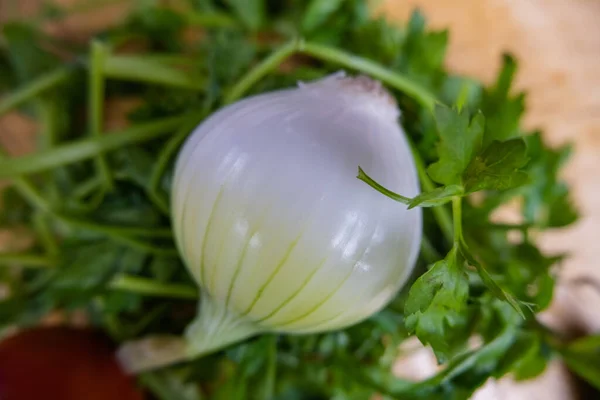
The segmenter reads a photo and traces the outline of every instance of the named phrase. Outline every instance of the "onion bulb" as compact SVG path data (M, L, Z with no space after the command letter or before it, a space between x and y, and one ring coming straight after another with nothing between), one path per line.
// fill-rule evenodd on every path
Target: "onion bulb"
M392 96L378 82L364 76L352 77L336 74L317 81L301 84L295 88L257 95L227 106L208 118L193 131L178 156L172 190L172 218L177 245L186 266L202 291L198 317L189 327L182 342L159 340L135 342L125 346L121 354L131 370L146 369L178 359L177 352L189 357L208 353L258 333L273 332L296 334L330 331L353 325L376 313L391 300L406 281L415 263L421 239L421 210L408 210L355 178L359 166L385 187L413 198L419 191L416 169L408 143L398 123L399 111Z

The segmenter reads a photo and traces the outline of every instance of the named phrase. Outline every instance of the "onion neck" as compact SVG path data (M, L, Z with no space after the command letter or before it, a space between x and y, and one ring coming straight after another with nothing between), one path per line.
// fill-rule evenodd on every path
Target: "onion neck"
M245 339L260 333L261 329L251 322L225 306L223 302L214 299L204 292L203 293L200 301L199 312L195 320L186 329L185 336L189 346L188 350L196 356L209 354L222 349L227 346Z
M203 292L200 302L198 314L194 321L188 326L183 336L168 335L160 336L152 336L125 343L118 351L117 357L124 370L130 373L138 373L151 370L186 361L216 352L228 346L260 333L261 329L225 306L222 302L215 300Z

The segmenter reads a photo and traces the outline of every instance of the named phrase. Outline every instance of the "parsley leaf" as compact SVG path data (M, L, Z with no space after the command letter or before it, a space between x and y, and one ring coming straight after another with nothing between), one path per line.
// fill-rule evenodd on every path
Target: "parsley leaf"
M434 110L436 123L440 138L440 142L438 146L439 161L431 165L428 169L428 173L436 182L448 185L455 184L461 184L461 176L481 147L483 138L485 119L481 113L476 114L471 120L468 113L464 111L460 112L458 110L439 105Z
M412 285L405 306L405 312L406 318L405 325L408 330L415 333L422 343L431 345L440 361L444 361L450 358L461 349L460 345L463 341L459 337L460 327L465 325L465 312L469 290L468 280L456 253L453 249L445 259L436 263Z
M327 19L341 8L345 0L311 0L302 19L302 29L306 32L310 32L322 25Z
M502 367L501 360L509 347L514 343L518 330L509 324L504 316L506 312L503 308L503 303L493 305L489 310L494 322L494 333L487 342L472 350L464 351L448 363L447 367L432 377L426 380L398 391L397 398L421 399L425 400L438 399L465 399L470 398L474 391L484 383L490 375Z
M534 245L527 240L511 248L511 258L503 266L505 270L505 275L514 293L521 299L525 299L529 302L535 304L537 310L543 310L549 305L552 298L554 286L554 277L551 273L551 267L565 257L561 255L546 256Z
M506 190L526 184L528 181L528 176L526 172L518 170L528 162L525 142L520 138L508 140L504 142L494 141L482 152L473 159L465 171L463 177L466 192L473 192L481 190Z
M56 301L73 305L81 305L88 301L100 292L113 275L125 265L120 261L124 254L124 249L115 248L108 242L74 242L68 244L69 256L63 261L63 265L53 278L47 291Z
M510 93L510 88L517 68L517 64L514 58L509 55L505 55L503 61L503 66L498 76L496 84L491 88L485 90L482 100L481 109L487 120L486 129L486 133L484 137L484 146L489 145L493 140L504 141L519 135L519 123L524 111L525 105L524 106L525 97L522 93L512 96Z
M458 76L448 76L444 83L440 93L440 99L446 104L456 104L461 102L463 95L465 100L460 110L465 109L473 113L480 108L480 104L483 90L481 83L468 77Z
M515 311L524 319L525 315L519 302L515 297L504 288L498 284L485 267L474 258L464 243L461 244L461 253L469 264L477 269L477 271L484 285L489 289L491 293L499 299L505 301L512 306Z
M512 370L515 380L525 380L534 378L544 371L550 358L552 353L548 345L543 342L541 335L536 332L529 332L525 331L520 333L516 340L501 361L501 367L494 375L499 378Z
M431 89L439 87L442 84L446 74L444 70L444 60L446 53L448 38L448 31L426 31L425 26L426 21L424 15L417 9L412 15L406 27L406 38L403 44L401 56L397 63L397 68L408 75L416 81Z
M547 228L557 228L569 225L577 220L578 214L569 194L567 185L562 181L559 175L560 169L569 157L572 150L571 146L567 145L554 149L544 144L540 132L525 137L531 159L527 169L528 173L531 177L531 184L523 189L524 204L523 213L526 222L533 223L540 227Z

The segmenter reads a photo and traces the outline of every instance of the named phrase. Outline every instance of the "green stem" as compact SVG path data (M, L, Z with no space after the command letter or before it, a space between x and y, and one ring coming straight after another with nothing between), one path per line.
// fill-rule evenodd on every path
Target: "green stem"
M386 84L412 97L425 107L432 110L437 100L435 96L427 90L406 77L375 62L335 48L299 40L293 40L283 45L251 70L232 88L224 100L226 104L230 103L242 97L250 87L280 65L284 60L297 53L306 54L314 58L333 63L362 72L380 80Z
M458 196L452 197L452 206L454 226L453 238L454 238L453 242L455 247L457 247L461 244L462 240L462 197Z
M104 61L103 65L105 76L109 78L132 81L176 87L193 90L201 90L205 88L205 83L199 76L192 76L188 73L143 56L119 55L109 55Z
M31 207L40 211L49 212L52 208L48 201L43 197L35 187L34 184L27 179L23 177L16 177L12 179L12 183L15 188Z
M31 254L17 253L0 253L0 265L16 265L24 267L33 268L45 268L52 267L56 266L56 259L47 256Z
M299 44L299 51L324 61L330 62L365 73L404 93L418 101L421 105L430 110L432 110L438 99L426 89L408 78L377 63L368 59L331 47L308 42Z
M82 229L99 233L104 235L116 242L121 243L135 249L152 254L167 256L178 256L179 254L175 248L155 246L155 244L141 241L131 236L132 232L138 234L146 231L146 234L150 234L150 229L148 230L137 228L125 228L100 225L66 217L55 214L53 216L65 224ZM157 233L166 233L160 231Z
M421 244L421 254L427 263L431 264L440 260L442 257L432 244L431 242L425 234L423 234Z
M224 99L224 104L229 104L244 96L247 91L257 82L264 77L270 72L278 67L285 60L299 50L300 41L294 40L285 44L271 54L252 69L232 87Z
M58 131L61 126L60 118L58 115L60 106L56 101L56 96L42 96L36 99L34 103L36 107L36 113L39 119L38 124L39 128L39 132L37 136L38 145L38 149L48 149L54 146L58 140ZM59 188L52 172L48 172L39 178L45 182L43 193L46 202L53 205L58 203L61 197Z
M40 77L15 90L5 97L0 102L0 116L34 98L43 92L66 81L70 77L73 72L73 69L69 67L61 67Z
M77 199L83 199L89 196L93 193L102 185L102 181L101 177L97 176L92 176L92 177L83 182L75 187L72 192L73 197Z
M43 211L37 211L34 216L33 221L34 226L40 243L44 249L47 254L55 256L59 254L60 252L58 245L49 225L49 214Z
M20 175L35 173L91 158L104 152L133 144L151 140L170 133L187 120L188 116L176 116L136 125L120 131L98 137L79 140L31 155L0 161L0 178L13 178Z
M263 389L260 397L265 400L269 400L275 398L275 392L277 369L277 345L275 336L271 335L265 339L268 340L267 357L267 367L265 372L265 376Z
M35 228L41 242L48 254L53 255L58 254L58 249L47 224L44 218L51 210L51 206L47 200L41 195L34 185L34 184L24 177L17 177L12 180L12 183L16 190L25 200L31 207L37 210L37 212L34 216L33 221ZM3 158L3 154L0 150L0 162Z
M127 236L114 233L108 234L110 233L103 232L105 235L116 242L120 243L137 250L151 254L163 256L170 256L174 257L179 255L178 251L174 248L158 247L154 244L141 241Z
M413 157L417 171L418 177L424 191L430 191L435 190L436 186L427 174L425 166L420 154L416 148L410 137L406 136L410 144ZM452 219L445 206L432 207L431 209L438 224L444 236L450 244L453 240L453 226Z
M37 139L40 147L44 149L51 147L57 142L57 128L56 107L56 103L51 99L42 97L40 98L36 98L36 114L39 118L39 133Z
M156 238L172 238L173 236L170 228L161 228L151 227L147 228L139 227L125 227L118 225L109 225L86 221L81 219L75 219L64 216L58 214L54 214L54 217L60 221L69 225L102 233L111 234L122 236L136 236Z
M378 191L388 197L396 201L406 205L409 205L411 201L411 198L406 197L392 191L386 188L377 182L362 170L362 168L358 166L358 173L357 178L362 181L366 183L374 189Z
M152 279L123 274L118 276L111 281L110 288L114 290L123 291L155 297L175 298L182 299L195 300L199 297L197 289L191 286L182 284L162 283Z
M32 208L46 212L48 212L51 210L51 206L47 200L40 194L33 183L29 179L19 176L17 176L12 179L12 184L20 195L21 195ZM0 164L5 160L6 160L4 152L0 148Z
M203 60L190 55L175 53L165 53L155 52L157 53L141 54L135 54L135 57L143 61L148 62L155 63L163 65L180 67L185 69L194 68L199 68L206 64ZM123 55L119 55L118 57L123 57Z
M101 178L98 185L97 190L90 193L89 197L82 199L74 198L74 204L78 213L86 214L93 211L97 209L104 200L107 193L107 191ZM98 174L97 176L99 179L100 177Z
M89 69L88 94L88 112L89 132L92 137L100 137L102 132L103 118L103 105L105 88L104 79L103 65L107 55L107 51L105 47L101 42L94 40L91 45L91 57ZM105 189L110 190L115 186L110 167L102 152L95 157L95 163L99 174L102 178Z

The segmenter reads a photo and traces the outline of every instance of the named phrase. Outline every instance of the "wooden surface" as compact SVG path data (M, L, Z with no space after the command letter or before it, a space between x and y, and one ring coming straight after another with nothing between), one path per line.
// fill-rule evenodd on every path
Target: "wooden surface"
M548 252L568 251L571 255L560 270L561 280L554 304L546 315L548 321L558 328L575 321L584 324L589 331L600 331L600 307L589 307L588 304L600 304L600 296L588 288L568 285L570 279L586 274L600 277L600 246L597 242L600 231L600 139L600 0L384 0L379 7L392 19L405 20L415 7L420 7L434 27L450 29L450 45L447 64L451 70L491 82L498 70L502 52L511 51L517 58L521 66L517 79L517 87L528 92L526 123L527 128L542 128L548 140L557 145L569 141L575 144L575 155L563 174L573 187L576 201L582 213L582 220L570 229L545 235L540 239ZM511 381L491 382L478 394L477 399L552 400L573 398L570 383L560 365L554 363L542 381L525 384L516 389ZM48 28L59 34L82 36L119 17L125 7L118 5L104 8L96 14L84 14ZM427 374L435 367L427 353L416 353L408 367L398 366L398 373ZM34 129L18 115L0 121L0 131L19 132L22 139L24 133ZM18 10L21 15L33 12L37 0L18 0ZM0 22L8 11L7 0L0 0ZM18 139L16 148L27 148L28 140ZM79 0L57 0L62 3L74 4Z

